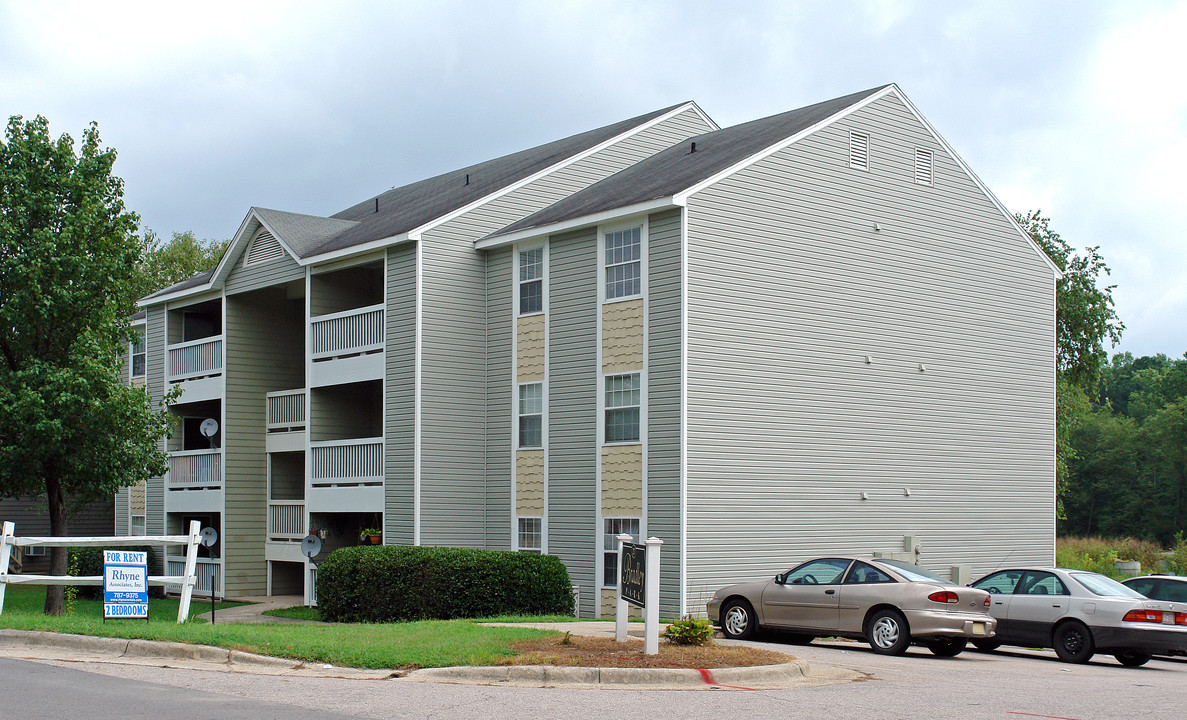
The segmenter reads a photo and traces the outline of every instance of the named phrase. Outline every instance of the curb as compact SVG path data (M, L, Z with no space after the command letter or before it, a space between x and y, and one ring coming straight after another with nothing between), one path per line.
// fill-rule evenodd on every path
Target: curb
M211 646L172 642L90 636L48 632L0 629L0 646L13 648L30 647L48 647L127 657L135 657L192 660L230 664L243 664L260 665L274 668L295 669L304 665L303 661L258 655L250 653Z
M798 659L791 662L776 665L724 668L712 670L649 668L601 668L542 666L497 666L434 668L415 670L406 677L405 681L522 685L556 685L565 684L633 687L643 686L665 688L703 688L718 687L734 689L769 689L789 686L803 681L810 674L810 667L806 661Z

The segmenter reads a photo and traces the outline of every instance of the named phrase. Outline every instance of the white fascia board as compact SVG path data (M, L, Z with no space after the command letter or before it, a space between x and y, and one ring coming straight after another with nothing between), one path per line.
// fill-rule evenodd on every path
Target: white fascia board
M691 101L688 105L691 105L693 110L709 125L712 131L721 130L720 126L710 117L703 111L695 101Z
M675 108L671 111L609 139L587 150L541 170L536 173L460 208L413 229L408 234L413 240L419 240L423 233L428 231L472 210L505 195L515 191L543 177L573 164L690 109L694 110L716 128L715 123L704 114L695 103L690 101Z
M684 205L687 201L688 197L778 152L825 127L832 124L880 99L894 90L895 85L890 85L882 90L820 121L813 125L758 152L675 195L676 204Z
M657 210L683 205L671 196L667 196L648 201L578 217L568 220L526 229L475 242L475 248L481 250L499 247L580 228L597 225L628 216L643 214Z
M341 249L297 259L298 263L303 266L323 264L327 262L347 258L392 246L398 245L411 239L409 232L386 237Z
M1056 280L1060 280L1064 277L1062 272L1041 249L1030 235L1019 224L1013 214L1008 210L947 142L922 115L913 104L896 85L891 85L891 90L940 145L998 209L1055 274Z

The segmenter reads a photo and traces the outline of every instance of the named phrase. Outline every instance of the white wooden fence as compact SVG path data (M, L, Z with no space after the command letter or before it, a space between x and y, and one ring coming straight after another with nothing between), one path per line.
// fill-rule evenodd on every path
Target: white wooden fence
M73 585L103 585L103 576L9 574L9 560L13 547L109 547L151 545L186 545L186 558L183 575L174 576L148 576L148 585L175 585L180 587L181 599L179 606L177 622L182 624L188 616L190 603L196 580L195 572L198 546L200 542L200 524L197 520L190 522L189 535L86 537L15 537L14 532L14 522L4 521L0 533L0 614L3 610L5 590L8 584Z

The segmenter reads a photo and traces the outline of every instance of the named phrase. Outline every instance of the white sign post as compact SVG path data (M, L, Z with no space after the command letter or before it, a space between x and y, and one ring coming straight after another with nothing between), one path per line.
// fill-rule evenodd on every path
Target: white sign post
M623 642L627 639L628 631L629 605L623 594L623 554L624 544L632 541L632 536L628 534L620 534L616 536L618 556L619 570L617 577L615 638L617 642Z
M660 547L663 541L655 537L651 537L646 540L646 597L644 643L644 653L650 655L658 654L659 638L659 594L660 572Z
M628 603L642 608L644 616L644 653L651 655L658 654L658 635L660 564L660 547L663 541L654 537L647 539L644 545L633 544L631 535L623 534L617 536L619 569L617 582L615 641L623 642L627 639Z

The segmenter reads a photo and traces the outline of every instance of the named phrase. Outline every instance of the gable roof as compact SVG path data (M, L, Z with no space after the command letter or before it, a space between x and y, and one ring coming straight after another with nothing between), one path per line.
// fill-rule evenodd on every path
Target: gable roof
M893 86L885 85L787 112L700 135L668 148L506 227L484 238L482 243L504 236L676 195L795 135L856 106Z

